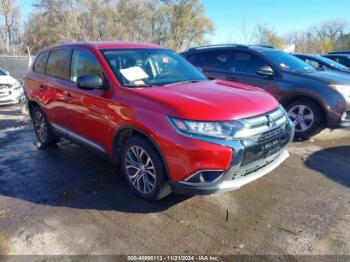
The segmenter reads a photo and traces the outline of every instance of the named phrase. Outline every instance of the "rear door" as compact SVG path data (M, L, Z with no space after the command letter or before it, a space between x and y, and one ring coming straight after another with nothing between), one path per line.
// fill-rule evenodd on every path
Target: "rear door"
M58 48L50 51L46 66L46 70L47 80L45 87L43 88L46 96L42 102L45 106L46 111L50 121L53 125L57 125L65 127L70 125L70 103L69 105L70 99L68 95L67 90L69 90L71 84L69 81L69 61L71 50L67 48Z
M231 60L232 58L230 49L222 49L220 50L214 50L199 52L188 56L187 59L193 64L202 69L204 73L208 79L226 79L227 74L229 73Z

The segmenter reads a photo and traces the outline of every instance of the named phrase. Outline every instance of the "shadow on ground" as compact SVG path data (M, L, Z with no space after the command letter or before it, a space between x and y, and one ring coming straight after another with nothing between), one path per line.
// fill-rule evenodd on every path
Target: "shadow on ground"
M334 181L347 187L350 187L350 146L341 146L337 147L334 147L321 150L316 152L311 155L306 159L305 164L307 167L323 174L330 179ZM348 165L344 165L344 163L348 163Z
M96 155L83 147L62 140L56 147L45 149L40 149L35 145L36 139L30 123L26 121L20 123L25 127L20 130L13 129L6 132L7 128L0 130L0 167L0 194L6 196L31 202L36 204L84 209L111 210L134 213L147 213L163 211L180 202L185 201L188 197L173 195L158 202L154 203L146 201L135 196L128 186L121 173L109 162ZM11 127L18 125L17 120L6 120L6 126ZM1 111L0 115L5 113Z

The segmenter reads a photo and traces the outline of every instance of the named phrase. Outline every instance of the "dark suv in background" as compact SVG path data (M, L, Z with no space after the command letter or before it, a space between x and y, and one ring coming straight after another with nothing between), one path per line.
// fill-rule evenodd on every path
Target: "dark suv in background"
M296 131L295 138L300 139L305 139L317 133L325 127L335 128L338 127L350 127L350 78L344 74L340 74L329 71L319 71L303 61L292 55L279 50L268 47L257 46L235 45L218 45L198 47L190 49L182 54L185 57L192 63L203 70L206 76L210 79L224 79L260 87L275 96L287 110L289 116L294 122L296 126Z

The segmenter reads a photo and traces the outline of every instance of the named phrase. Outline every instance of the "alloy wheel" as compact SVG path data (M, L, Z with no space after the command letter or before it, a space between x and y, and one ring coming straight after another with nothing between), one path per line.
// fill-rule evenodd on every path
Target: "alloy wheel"
M39 139L41 142L45 142L47 140L48 132L47 124L45 118L41 112L40 111L36 111L34 115L34 127Z
M310 128L313 124L315 120L315 116L313 112L308 106L304 105L295 105L288 111L288 115L295 125L295 131L298 132L304 132Z
M148 194L154 190L156 186L156 172L155 167L152 160L145 150L140 147L136 146L131 146L127 151L125 157L125 167L127 175L130 181L136 190L143 194Z

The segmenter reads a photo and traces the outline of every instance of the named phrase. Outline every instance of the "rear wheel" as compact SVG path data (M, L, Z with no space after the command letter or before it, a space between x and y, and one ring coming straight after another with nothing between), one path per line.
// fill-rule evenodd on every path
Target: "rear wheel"
M61 139L53 133L50 125L46 118L45 114L44 113L39 106L35 106L32 110L31 114L34 128L34 130L38 139L42 146L49 146L54 145Z
M318 104L310 100L298 100L293 102L286 106L286 108L288 115L295 125L295 139L303 140L307 139L316 134L322 130L324 121L322 111Z
M121 161L122 168L127 181L130 186L138 196L150 200L158 200L166 196L171 192L165 181L165 168L156 150L152 144L144 138L135 136L128 139L122 146Z

